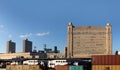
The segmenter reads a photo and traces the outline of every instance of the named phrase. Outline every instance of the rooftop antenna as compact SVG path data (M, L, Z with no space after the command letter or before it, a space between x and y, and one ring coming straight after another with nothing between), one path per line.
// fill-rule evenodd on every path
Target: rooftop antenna
M44 46L44 50L46 50L46 44L44 44L43 48Z

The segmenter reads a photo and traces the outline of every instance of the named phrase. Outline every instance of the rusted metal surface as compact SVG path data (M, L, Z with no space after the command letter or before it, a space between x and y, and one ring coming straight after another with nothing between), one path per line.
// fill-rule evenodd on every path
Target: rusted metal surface
M96 56L92 56L92 65L120 65L120 55L94 55Z
M120 70L120 65L93 65L92 68L92 70Z

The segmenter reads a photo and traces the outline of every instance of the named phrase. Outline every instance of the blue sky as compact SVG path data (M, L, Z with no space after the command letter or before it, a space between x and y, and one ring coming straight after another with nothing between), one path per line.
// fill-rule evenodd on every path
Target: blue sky
M113 54L116 50L120 50L120 31L119 33L120 25L120 1L118 0L33 0L0 0L0 48L0 53L5 53L6 51L6 41L7 41L11 39L16 43L17 52L21 52L22 50L22 41L26 36L29 40L33 41L33 46L36 46L38 50L39 49L43 49L43 44L47 44L48 49L49 48L53 48L54 46L58 46L58 50L59 48L62 52L65 46L67 46L67 28L68 22L73 22L73 25L78 26L101 26L105 27L107 22L109 21L112 26L113 36Z

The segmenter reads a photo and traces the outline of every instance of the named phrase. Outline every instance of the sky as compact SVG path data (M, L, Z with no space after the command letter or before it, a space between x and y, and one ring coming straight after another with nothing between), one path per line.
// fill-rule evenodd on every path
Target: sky
M9 40L16 42L16 51L18 52L22 52L22 40L26 38L31 41L33 42L33 48L35 45L37 50L41 50L43 49L43 45L46 44L47 46L47 48L54 48L54 46L57 46L60 51L64 51L64 47L68 46L67 45L67 27L69 22L72 22L74 26L100 26L105 27L108 21L112 26L112 37L113 50L113 54L117 49L119 52L120 48L120 26L120 0L0 0L0 53L5 53L6 51L6 42Z

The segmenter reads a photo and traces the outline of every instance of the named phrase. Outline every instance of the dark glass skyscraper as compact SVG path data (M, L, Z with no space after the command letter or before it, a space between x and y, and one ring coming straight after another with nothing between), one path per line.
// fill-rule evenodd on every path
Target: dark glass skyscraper
M32 41L27 40L29 39L24 39L26 40L23 40L23 52L32 52Z
M11 39L10 41L7 41L7 53L15 53L16 51L16 43L14 41L13 43Z

